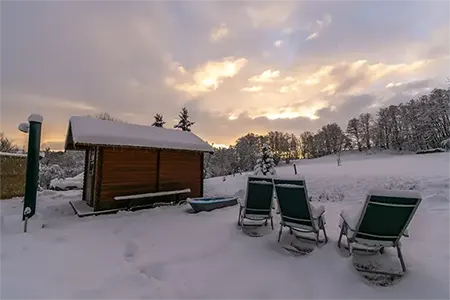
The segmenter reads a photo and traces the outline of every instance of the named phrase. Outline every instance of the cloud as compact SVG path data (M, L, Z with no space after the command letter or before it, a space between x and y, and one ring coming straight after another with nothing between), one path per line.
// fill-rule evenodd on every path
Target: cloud
M308 40L306 41L311 40L317 38L319 36L318 32L315 32L309 35L308 36L305 40Z
M166 84L172 86L176 89L187 93L192 96L196 96L200 93L216 90L225 79L234 77L248 62L246 58L240 58L228 57L218 61L210 61L195 68L192 72L184 71L182 77L177 77L185 82L178 82L178 80L171 77L166 78ZM187 80L183 79L187 76Z
M261 86L252 86L250 87L245 87L241 89L241 91L248 92L258 92L262 90L264 88Z
M223 39L227 36L228 36L229 32L228 28L227 28L225 23L222 23L217 27L212 28L210 35L210 41L215 42L219 41Z
M310 31L311 29L313 32L307 36L306 41L318 38L319 37L319 33L321 32L332 23L332 19L331 15L327 13L321 18L323 19L315 20L317 21L313 24L309 24L308 26Z
M279 48L280 47L281 47L284 42L283 40L278 40L274 42L274 46Z
M289 35L293 33L294 31L294 29L289 27L285 28L284 28L281 33L284 35Z
M150 124L155 113L163 113L168 128L173 125L181 107L187 105L196 123L194 131L211 142L228 144L249 131L263 133L269 130L283 130L299 134L305 130L314 130L329 122L342 122L363 110L376 111L376 107L406 101L442 84L448 76L449 54L448 4L437 2L411 2L407 6L394 2L384 3L374 2L238 1L178 2L175 8L172 3L164 1L151 2L137 1L129 3L117 2L11 2L2 3L1 18L2 69L1 84L1 128L6 134L19 141L25 138L17 131L17 124L25 120L32 111L44 115L44 141L56 145L65 138L68 118L73 115L91 114L104 111L131 123ZM283 41L281 48L274 49L273 43L278 40ZM420 26L411 26L420 20Z
M268 27L272 27L278 25L286 23L289 19L295 10L299 5L299 3L295 1L285 1L279 2L265 1L263 2L254 2L250 5L245 8L245 11L248 17L249 17L254 28Z
M330 25L332 21L332 18L330 14L325 14L322 19L316 21L319 27L319 29L322 29Z
M249 82L257 82L264 83L273 81L273 79L278 78L280 75L280 71L278 70L273 71L270 69L268 69L261 74L256 76L254 76L248 79Z

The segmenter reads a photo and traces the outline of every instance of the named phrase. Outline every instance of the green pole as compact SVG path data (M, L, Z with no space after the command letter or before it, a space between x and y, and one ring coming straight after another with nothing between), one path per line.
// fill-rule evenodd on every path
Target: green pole
M28 141L27 166L26 170L26 174L25 193L23 209L23 220L30 218L35 214L37 193L39 176L39 155L40 151L41 129L43 118L42 116L33 114L28 117L29 125L28 132L29 136Z

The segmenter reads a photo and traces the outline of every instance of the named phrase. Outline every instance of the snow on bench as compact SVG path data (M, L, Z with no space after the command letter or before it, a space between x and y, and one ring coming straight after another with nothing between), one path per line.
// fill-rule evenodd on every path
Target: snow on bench
M19 157L27 157L27 154L17 153L16 153L0 152L0 156L4 156Z
M118 201L123 200L140 199L145 198L162 196L173 195L177 195L191 192L192 191L188 188L189 189L177 190L161 192L149 193L132 195L124 196L118 196L114 197L114 200Z

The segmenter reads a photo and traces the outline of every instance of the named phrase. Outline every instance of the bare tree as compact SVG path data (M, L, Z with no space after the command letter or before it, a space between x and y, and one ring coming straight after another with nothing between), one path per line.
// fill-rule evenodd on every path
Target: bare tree
M240 138L236 142L235 149L239 166L242 171L248 171L252 170L257 161L260 150L262 146L260 143L260 136L250 133Z
M359 116L359 120L361 132L361 137L362 141L365 145L365 149L370 150L371 148L371 125L370 127L371 119L371 115L368 113L363 113Z
M19 149L19 147L13 144L13 142L7 138L3 132L0 132L0 152L17 152Z
M91 117L103 120L107 120L112 121L124 123L124 121L123 121L118 118L112 116L108 113L106 112L102 112L96 115L91 116Z
M360 120L357 118L353 118L348 121L347 129L347 133L352 137L353 137L356 143L357 147L359 151L362 151L361 140L360 136L361 134L361 127Z
M300 150L303 158L312 158L316 157L316 153L317 153L314 141L314 136L311 132L307 131L303 132L300 136Z

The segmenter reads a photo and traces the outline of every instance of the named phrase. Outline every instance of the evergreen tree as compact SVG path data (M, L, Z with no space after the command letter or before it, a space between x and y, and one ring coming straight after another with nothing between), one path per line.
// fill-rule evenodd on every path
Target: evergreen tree
M179 120L178 124L174 125L174 128L179 128L183 130L184 131L191 131L190 127L196 123L189 120L188 112L187 108L184 107L181 112L179 116L180 120Z
M167 122L163 121L163 115L159 114L157 114L153 117L155 118L155 122L151 125L154 127L160 127L160 128L164 127L163 125Z
M269 147L265 144L262 147L262 153L261 158L258 159L255 166L254 171L255 175L275 175L276 173L275 168L275 164L273 159L273 155Z

